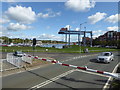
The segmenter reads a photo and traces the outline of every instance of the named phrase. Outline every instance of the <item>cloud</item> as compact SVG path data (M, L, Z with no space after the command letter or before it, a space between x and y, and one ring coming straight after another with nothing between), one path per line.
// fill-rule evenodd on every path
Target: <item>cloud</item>
M22 30L31 29L31 26L27 26L23 24L15 23L10 23L8 27L7 26L7 30L18 31L18 30Z
M48 34L41 34L39 37L38 35L38 39L45 40L62 40L62 37L57 36Z
M46 9L47 13L40 13L42 12L38 13L38 15L37 16L41 18L47 18L59 16L61 15L61 12L55 12L51 10L53 9L47 9L47 11Z
M0 1L7 2L15 2L15 0L2 0Z
M0 31L3 31L1 32L8 30L2 25L0 25Z
M105 30L94 30L93 32L92 30L93 36L94 39L99 36L102 35L108 31Z
M71 28L71 26L70 25L66 25L65 28L67 28L69 31Z
M114 27L107 27L107 30L110 31L118 31L120 28L120 27L116 26L112 26Z
M10 22L10 20L9 19L1 18L0 19L0 24L4 24Z
M65 5L68 9L72 9L74 11L78 12L81 11L79 12L83 11L81 12L89 10L90 8L94 8L95 4L95 0L68 0L65 4ZM91 1L91 2L90 3L90 1Z
M112 15L106 18L105 21L109 22L110 23L116 23L120 21L120 18L117 17L120 17L120 14L114 14L116 15Z
M80 28L76 28L75 31L80 31Z
M27 7L17 6L16 7L12 7L8 8L8 9L5 13L10 20L14 20L20 23L30 24L36 20L36 15L34 11L33 11L31 7Z
M10 33L7 31L6 27L5 27L2 25L0 25L0 37L3 36L9 36Z
M94 24L103 19L104 19L107 14L106 13L102 13L98 12L97 13L93 15L88 17L89 22L92 24Z

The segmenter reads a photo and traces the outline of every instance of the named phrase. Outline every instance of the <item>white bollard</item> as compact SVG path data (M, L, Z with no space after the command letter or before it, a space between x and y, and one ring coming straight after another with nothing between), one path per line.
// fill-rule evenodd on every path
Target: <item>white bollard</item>
M48 49L45 50L48 51Z

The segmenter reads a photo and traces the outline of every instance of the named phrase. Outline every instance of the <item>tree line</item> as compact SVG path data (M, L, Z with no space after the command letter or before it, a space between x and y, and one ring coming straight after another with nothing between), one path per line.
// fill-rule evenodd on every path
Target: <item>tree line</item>
M117 46L115 47L120 48L120 40L114 40L104 41L106 40L102 41L98 41L97 39L94 39L93 42L93 46L98 45L100 45L104 47L107 46Z
M32 39L27 39L29 38L24 39L18 38L12 38L12 39L5 36L1 37L0 36L0 41L1 39L0 43L6 44L15 43L13 44L24 43L32 43ZM57 41L53 40L55 41L51 40L38 40L36 41L41 41L43 43L66 43L63 41Z

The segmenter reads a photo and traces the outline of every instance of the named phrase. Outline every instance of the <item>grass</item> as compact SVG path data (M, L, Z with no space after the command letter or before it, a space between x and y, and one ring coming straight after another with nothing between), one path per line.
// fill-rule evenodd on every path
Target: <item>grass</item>
M82 45L82 47L75 45L73 45L68 48L60 49L56 48L52 48L48 47L47 48L45 47L37 47L35 48L35 52L49 52L64 53L80 53L80 51L82 51L81 53L83 53L83 51L85 48L88 48L89 52L96 52L111 51L117 51L120 49L114 49L106 48L92 47L83 47ZM11 52L18 51L29 52L33 52L33 48L31 47L24 47L13 46L9 47L2 47L1 52Z

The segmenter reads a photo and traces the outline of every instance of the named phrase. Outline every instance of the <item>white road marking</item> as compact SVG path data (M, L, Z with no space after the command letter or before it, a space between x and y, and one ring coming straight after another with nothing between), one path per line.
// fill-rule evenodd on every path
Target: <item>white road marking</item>
M0 77L4 77L9 76L14 74L18 74L23 72L27 72L25 71L21 71L17 72L9 74L2 76L4 75L0 76ZM76 59L76 57L73 57L73 58L65 60L66 61L60 61L63 62L71 61L75 59ZM42 67L38 67L31 69L28 70L30 71L31 70L35 70L40 68L45 66L40 66ZM98 54L94 54L92 55L86 55L87 57L96 55ZM83 57L83 56L79 56L79 58L84 58ZM54 64L54 63L53 62L53 64ZM78 58L77 58L77 59L78 59Z
M103 90L106 90L104 89L109 88L110 85L109 82L112 81L113 78L111 77L109 77L108 81L106 83L103 88ZM115 73L117 69L117 67L118 67L120 63L118 63L115 67L113 71L111 72L114 73Z
M66 72L62 74L51 79L41 83L30 88L27 90L37 90L35 89L40 88L48 84L52 83L52 82L57 80L60 79L60 78L65 76L75 71L85 72L86 73L98 75L106 77L105 75L102 75L94 73L81 70L76 69L72 69L72 70ZM91 63L91 62L88 63L84 65L85 66Z
M75 71L75 69L71 69L73 70L70 70L62 74L51 79L41 83L30 88L27 90L36 90L36 89L44 86L48 84L61 78L62 77L63 77Z
M41 83L30 88L27 90L35 90L49 84L52 83L52 82L57 80L60 79L60 78L65 76L75 71L78 71L90 74L98 75L104 77L108 77L110 76L102 75L97 73L89 72L81 70L76 69L72 69L72 70L66 72L62 74L51 79ZM89 63L88 62L88 64L89 64Z
M99 54L95 54L91 55L86 55L82 56L74 57L70 59L64 60L66 61L60 61L63 62L72 61L73 60L86 57L98 55Z

